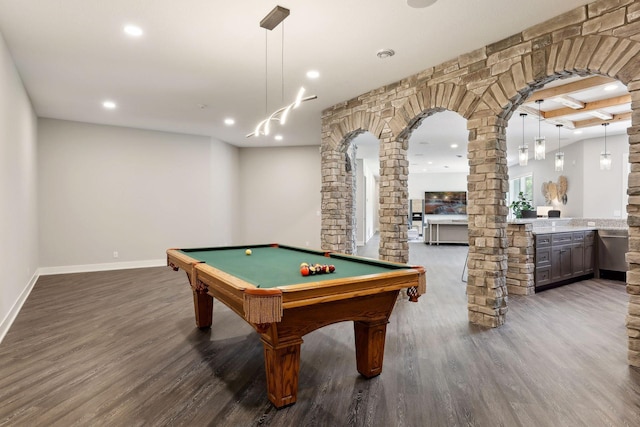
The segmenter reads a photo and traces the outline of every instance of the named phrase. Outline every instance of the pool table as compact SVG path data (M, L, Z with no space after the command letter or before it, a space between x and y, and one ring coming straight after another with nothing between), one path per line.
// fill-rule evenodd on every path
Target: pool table
M196 324L200 328L209 328L212 323L213 297L217 298L253 326L260 335L263 343L268 397L277 408L296 403L302 336L324 326L343 321L354 321L357 371L367 378L380 375L382 368L387 323L401 289L405 289L411 301L416 301L426 290L425 268L381 261L326 251L311 250L278 244L267 244L236 247L221 247L167 250L167 264L176 271L180 269L186 272L193 294ZM304 262L311 264L335 265L335 272L302 277L299 265ZM253 252L249 256L245 253L248 248Z

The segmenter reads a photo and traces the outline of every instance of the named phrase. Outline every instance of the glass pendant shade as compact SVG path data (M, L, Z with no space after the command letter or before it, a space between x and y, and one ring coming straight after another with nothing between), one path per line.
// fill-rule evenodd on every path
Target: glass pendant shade
M560 151L560 129L561 129L563 125L561 124L555 124L558 129L558 150L555 156L555 171L563 171L564 163L564 153Z
M541 136L540 127L540 123L542 119L541 107L540 106L543 101L541 98L535 101L538 106L538 136L534 138L534 156L535 160L545 160L546 148L545 144L546 140L544 136Z
M607 122L601 124L604 128L604 151L601 152L600 157L600 170L610 170L611 168L612 160L611 153L607 151L607 134L606 130L609 123Z
M520 166L526 166L528 163L528 146L525 142L525 119L527 115L526 113L520 113L520 117L522 118L522 145L518 149L518 160Z
M546 151L545 142L545 137L542 137L538 136L540 137L535 137L534 148L535 146L534 154L535 152L535 160L544 160L545 158L545 149Z
M519 147L518 153L519 165L522 166L526 166L528 163L528 158L529 152L527 144Z
M611 168L612 161L611 157L611 153L603 151L600 155L600 169L603 170L610 170Z
M555 156L555 171L563 171L564 161L564 153L562 152L558 152Z

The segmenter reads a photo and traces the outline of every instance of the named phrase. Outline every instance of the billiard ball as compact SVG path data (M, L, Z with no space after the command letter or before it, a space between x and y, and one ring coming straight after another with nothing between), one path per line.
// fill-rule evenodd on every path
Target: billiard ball
M302 276L308 276L310 273L309 267L307 266L302 266L300 270Z
M329 265L329 272L331 273L335 271L335 266L333 265Z
M246 255L251 255L252 253L251 249L247 249L245 252Z

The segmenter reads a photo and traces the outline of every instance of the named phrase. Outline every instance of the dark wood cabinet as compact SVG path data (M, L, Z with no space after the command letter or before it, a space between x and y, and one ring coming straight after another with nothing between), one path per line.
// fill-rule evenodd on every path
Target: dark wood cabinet
M535 242L535 252L536 256L535 265L535 286L537 290L553 285L569 283L594 273L594 253L595 231L577 231L575 232L562 232L536 235Z
M572 277L572 256L571 245L562 245L560 246L555 246L551 248L551 281L555 282L567 279Z
M595 271L595 239L596 231L585 231L584 240L584 274L593 274Z

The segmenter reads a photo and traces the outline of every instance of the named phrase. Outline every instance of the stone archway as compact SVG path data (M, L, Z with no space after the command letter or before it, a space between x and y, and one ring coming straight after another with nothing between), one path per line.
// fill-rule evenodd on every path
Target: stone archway
M330 134L324 138L321 146L322 172L321 207L322 214L321 235L322 248L351 254L355 253L356 248L355 199L355 188L354 157L348 152L354 138L367 131L380 138L384 128L384 123L379 116L369 113L358 112L332 125Z
M630 365L640 366L640 230L640 177L637 171L640 163L640 149L636 148L640 140L640 110L636 101L640 98L640 43L620 37L591 35L586 37L574 37L552 44L547 50L549 54L539 58L540 73L535 77L531 71L532 81L525 82L515 78L522 75L518 69L521 64L516 64L497 82L490 87L492 97L496 102L500 99L502 110L498 115L506 121L521 103L530 95L532 91L548 82L573 75L602 75L618 80L626 85L632 100L632 124L627 130L629 136L631 172L628 178L629 203L627 207L630 243L627 258L629 269L627 276L627 290L630 297L627 321L627 331L629 339L628 361ZM533 282L533 269L529 268L530 272L525 280ZM529 241L528 245L532 245L532 241L523 235L521 241ZM532 247L520 249L526 252ZM505 128L499 132L504 135Z
M340 161L353 138L362 132L369 131L381 141L380 156L380 180L379 184L380 204L379 220L380 224L380 258L390 261L408 262L407 226L408 204L408 165L406 154L408 139L412 131L428 116L438 111L451 110L466 118L481 101L478 96L457 85L440 83L409 91L400 99L396 99L397 108L392 106L378 114L364 113L358 110L351 116L344 117L330 126L330 132L323 136L322 152L323 164L323 180L322 199L323 213L322 230L323 248L352 252L355 247L355 238L350 232L349 219L353 217L353 203L337 199L336 195L351 197L353 193L348 190L348 182L353 181L340 170ZM340 211L340 206L346 210L351 206L351 211ZM324 163L325 155L331 162ZM325 211L324 205L330 208Z
M467 286L469 321L493 328L504 323L507 310L506 274L508 242L506 232L508 172L506 162L506 121L515 109L534 89L562 76L596 74L609 76L626 84L632 99L632 125L629 129L630 157L628 223L630 230L630 247L626 258L631 267L626 280L630 300L627 324L629 339L629 363L640 367L640 171L640 103L640 44L634 40L640 37L640 2L600 0L580 7L497 42L462 55L393 84L376 89L324 111L322 140L323 162L323 244L329 249L346 249L337 242L348 228L332 210L344 207L338 199L347 196L339 146L349 133L361 129L370 131L381 139L381 224L384 217L388 224L381 254L385 259L406 262L407 258L405 221L407 212L406 167L406 141L415 124L431 109L442 108L457 112L467 119L469 134L468 154L470 170L468 182L470 256Z

